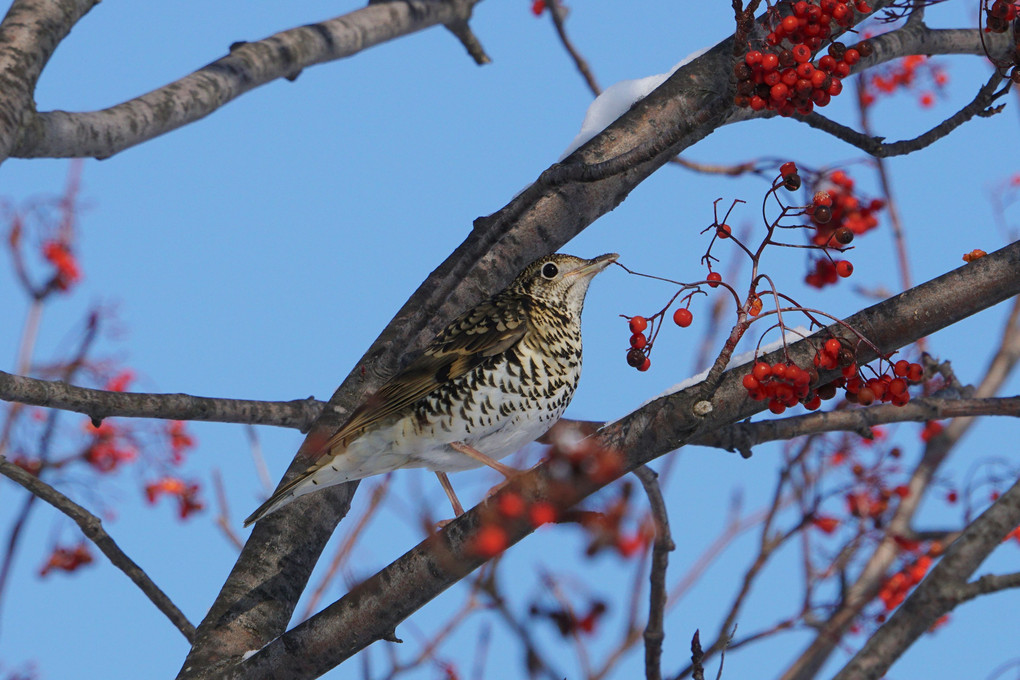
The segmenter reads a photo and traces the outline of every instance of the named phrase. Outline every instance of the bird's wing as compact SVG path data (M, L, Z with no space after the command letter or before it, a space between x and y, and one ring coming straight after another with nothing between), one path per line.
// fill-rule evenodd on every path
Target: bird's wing
M386 383L354 412L346 424L323 447L323 452L330 452L338 445L343 446L374 424L423 397L445 383L461 377L491 357L504 352L520 342L528 330L523 304L498 299L473 309L450 324L424 351L421 355Z

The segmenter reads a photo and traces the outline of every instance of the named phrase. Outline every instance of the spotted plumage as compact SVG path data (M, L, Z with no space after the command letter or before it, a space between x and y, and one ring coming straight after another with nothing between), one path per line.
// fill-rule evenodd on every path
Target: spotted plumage
M246 526L305 494L324 487L408 467L426 467L441 474L478 467L481 460L499 460L544 434L559 418L571 400L580 375L582 355L580 317L590 280L618 257L614 253L587 260L557 253L533 262L505 290L461 315L436 337L424 352L355 410L345 425L329 439L317 460L308 469L282 487L244 522Z

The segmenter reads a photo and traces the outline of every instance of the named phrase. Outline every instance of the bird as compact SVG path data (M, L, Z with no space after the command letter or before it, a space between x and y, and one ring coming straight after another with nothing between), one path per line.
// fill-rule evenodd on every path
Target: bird
M436 473L457 515L463 512L446 474L487 465L509 477L519 472L498 461L546 433L559 418L571 400L580 376L582 359L581 314L589 285L594 277L619 258L615 252L588 259L557 253L534 260L502 291L458 316L421 353L358 406L340 429L318 451L312 465L284 485L243 522L246 527L311 491L403 468L424 467Z

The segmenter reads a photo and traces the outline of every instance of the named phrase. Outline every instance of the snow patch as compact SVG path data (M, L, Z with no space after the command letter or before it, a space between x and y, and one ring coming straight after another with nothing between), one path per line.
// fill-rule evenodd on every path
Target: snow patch
M661 85L677 70L707 52L709 48L707 47L696 51L687 56L666 73L617 82L602 92L591 104L588 108L579 133L563 153L559 159L561 161L582 145L598 134L631 108L637 102L645 97Z

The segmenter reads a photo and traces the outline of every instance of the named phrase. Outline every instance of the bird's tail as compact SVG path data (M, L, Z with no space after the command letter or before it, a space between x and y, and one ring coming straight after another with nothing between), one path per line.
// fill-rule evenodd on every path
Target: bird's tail
M356 478L354 475L344 475L330 474L328 481L317 478L322 468L329 464L336 457L327 453L317 463L283 486L244 520L244 528L252 524L288 504L298 497L312 491ZM331 471L337 471L337 467L332 467Z

